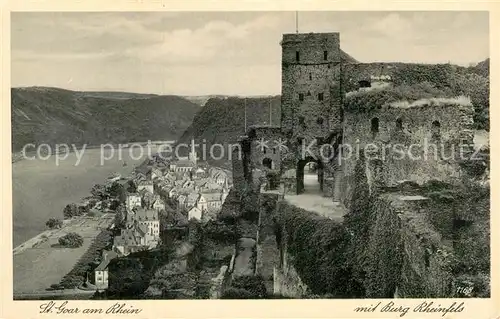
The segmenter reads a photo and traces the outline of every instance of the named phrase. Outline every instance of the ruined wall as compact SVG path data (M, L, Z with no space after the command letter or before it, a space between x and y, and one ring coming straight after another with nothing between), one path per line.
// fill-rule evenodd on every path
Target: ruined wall
M406 63L385 63L375 62L373 63L348 63L343 66L343 83L345 92L349 92L354 91L360 88L361 80L370 83L371 87L375 87L384 82L389 82L396 85L405 84L411 85L417 83L428 82L439 88L444 88L448 86L453 74L459 71L457 66L446 64L428 64Z
M303 283L293 265L289 264L284 268L275 267L273 275L274 276L273 287L273 293L276 295L280 295L285 297L298 298L305 298L308 294L308 289L307 285Z
M242 157L240 157L240 151L235 149L233 150L232 159L232 166L233 186L234 190L239 193L245 188L245 180L244 161Z
M268 292L273 291L273 280L274 267L279 266L279 252L274 231L274 215L278 201L282 199L282 195L270 193L261 193L259 199L259 204L260 208L259 213L258 227L256 245L257 256L256 257L256 273L262 276Z
M368 246L374 248L368 250L367 254L371 256L368 261L368 268L372 270L366 283L368 288L367 296L380 297L387 294L392 295L397 291L398 297L417 298L442 298L451 296L452 277L449 266L450 260L440 235L428 221L425 215L429 199L419 196L415 196L387 193L380 196L375 202L373 206L375 221ZM394 253L389 254L392 246ZM387 245L380 245L385 241ZM388 240L392 239L390 244Z
M344 116L345 121L344 130L344 142L352 151L345 151L342 155L348 159L342 161L343 181L343 188L342 201L346 202L350 197L353 170L360 153L364 153L367 159L367 167L366 172L370 186L377 182L384 186L396 185L398 181L407 180L423 183L431 179L446 181L454 181L463 173L460 165L461 157L466 158L471 155L469 146L473 144L473 109L471 104L460 99L432 99L417 101L412 104L396 103L374 110L346 110ZM371 126L374 119L378 119L378 129L375 133Z
M265 169L264 160L269 161L270 159L271 169L280 171L281 165L281 161L280 150L278 146L278 141L283 140L283 136L280 127L268 127L263 126L259 127L251 127L249 134L252 140L251 145L251 153L250 158L254 168Z
M341 108L342 98L340 82L340 50L338 33L285 34L281 43L282 47L282 109L281 126L286 136L294 140L298 137L304 137L306 142L319 137L327 136L330 131L339 128L341 121Z

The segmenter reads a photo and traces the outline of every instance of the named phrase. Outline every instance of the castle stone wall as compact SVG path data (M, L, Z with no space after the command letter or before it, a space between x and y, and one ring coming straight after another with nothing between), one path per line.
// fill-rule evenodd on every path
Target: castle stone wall
M472 117L473 113L472 105L461 104L450 99L448 102L404 108L398 107L388 107L378 110L366 111L350 111L344 113L344 145L352 147L352 152L345 151L343 155L346 159L342 161L343 180L341 189L344 193L342 197L344 201L350 197L351 185L351 178L359 153L365 151L365 156L367 160L367 175L370 186L375 182L380 182L382 186L392 186L403 180L410 180L420 183L433 179L451 182L455 181L462 173L460 165L460 159L470 157L470 147L473 143ZM378 132L374 133L372 129L372 121L375 117L379 119ZM439 128L436 130L435 121L439 122ZM377 179L372 178L377 175Z

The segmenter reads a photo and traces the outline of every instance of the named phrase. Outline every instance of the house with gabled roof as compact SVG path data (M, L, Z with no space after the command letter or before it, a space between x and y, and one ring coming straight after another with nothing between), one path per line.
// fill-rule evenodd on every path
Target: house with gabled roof
M189 209L196 206L199 196L200 196L199 193L195 192L191 192L193 193L188 194L186 202L186 208Z
M131 210L132 209L136 207L141 207L142 205L142 201L141 196L140 194L136 192L137 193L128 193L126 198L125 205L126 203L126 208Z
M207 209L220 209L222 205L221 199L221 195L223 195L219 192L212 192L210 193L202 193L201 196L203 196L205 199L207 203Z
M202 219L202 212L198 207L194 206L188 212L188 220L195 219L199 221Z
M153 208L155 210L160 211L165 209L165 203L162 198L158 195L155 195L153 201L152 209Z
M154 179L162 177L163 175L162 171L158 168L157 167L153 167L151 170L151 179L153 179L154 181Z
M146 189L148 192L153 193L154 193L154 186L152 181L148 181L144 180L145 181L140 181L137 186L137 190L139 193L142 189Z
M183 194L180 194L177 199L178 208L181 209L183 209L187 207L185 206L187 197L187 196Z
M94 283L98 291L100 292L108 289L109 284L108 279L109 275L108 266L112 259L118 257L118 253L112 250L111 251L103 250L102 255L102 260L100 264L94 269Z

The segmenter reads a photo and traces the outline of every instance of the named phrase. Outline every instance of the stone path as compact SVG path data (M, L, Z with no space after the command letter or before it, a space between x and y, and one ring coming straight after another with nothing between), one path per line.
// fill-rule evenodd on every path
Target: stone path
M327 197L323 197L319 184L317 181L317 176L312 174L304 174L304 180L305 192L299 195L285 195L285 200L289 203L297 207L303 208L303 209L316 212L322 216L341 222L343 221L343 217L347 212L345 208L341 203L332 201L332 198Z
M249 275L253 275L254 271L254 266L251 262L251 258L253 253L253 248L256 243L254 239L250 238L241 238L239 241L239 251L235 259L235 263L233 272L233 276L235 277Z

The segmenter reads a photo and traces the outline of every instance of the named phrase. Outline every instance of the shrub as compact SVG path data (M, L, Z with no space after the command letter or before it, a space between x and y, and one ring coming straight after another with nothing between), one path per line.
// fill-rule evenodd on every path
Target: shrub
M82 215L83 213L77 206L75 203L67 204L63 211L63 215L65 219L69 219L73 217Z
M54 218L50 218L46 223L45 225L49 228L52 229L57 228L61 228L63 224L61 220Z
M244 290L250 293L252 299L259 299L267 297L267 293L263 278L259 275L248 275L246 276L236 277L233 281L231 285L232 289Z
M351 296L358 292L352 290L352 271L347 261L347 254L350 242L350 236L345 226L327 218L282 202L280 202L277 211L277 223L282 225L286 233L287 243L287 250L290 259L290 263L294 266L303 282L310 288L312 293L321 295L329 293L338 297ZM276 235L277 241L281 241L283 237L278 227Z
M62 280L60 284L61 287L64 287L64 289L71 289L76 288L84 282L84 278L81 276L66 275Z
M240 288L236 288L230 287L224 291L221 297L221 299L255 299L254 295L249 291L245 289Z
M62 237L60 237L58 241L61 246L69 247L72 248L76 248L82 246L84 241L83 237L76 233L72 232L73 233L69 233Z

